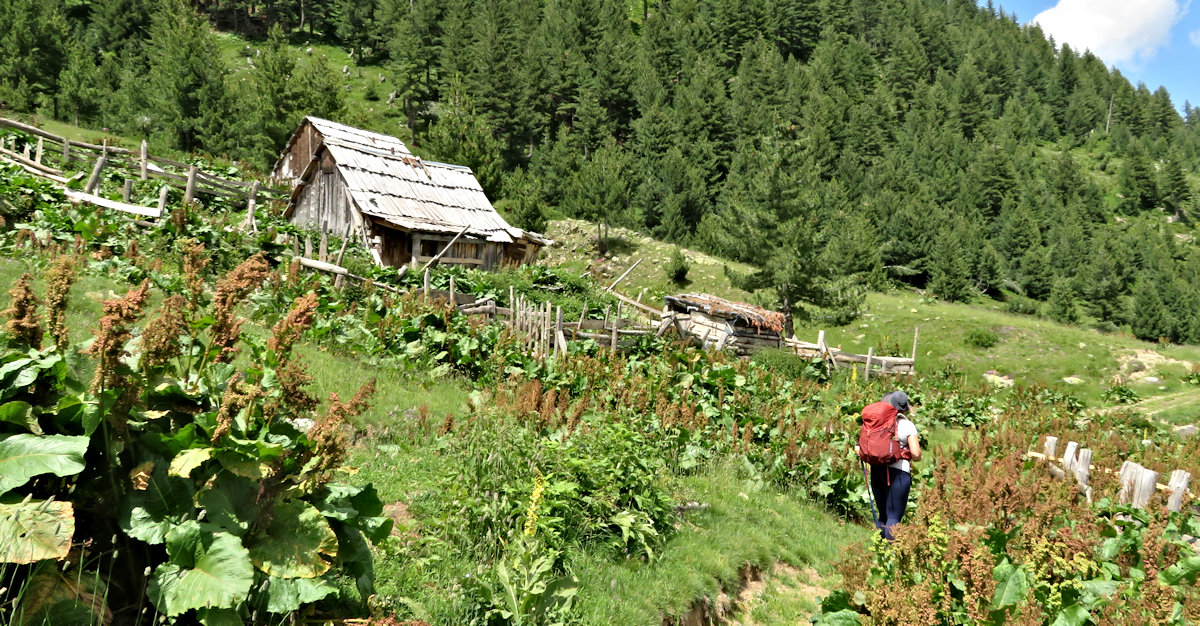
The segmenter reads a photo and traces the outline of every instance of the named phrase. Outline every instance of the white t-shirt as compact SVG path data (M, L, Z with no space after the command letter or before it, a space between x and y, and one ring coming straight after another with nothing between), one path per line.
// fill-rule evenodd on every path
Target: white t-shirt
M901 417L897 419L897 437L902 448L908 451L909 447L909 437L918 435L917 429L913 423L905 418ZM906 472L911 473L911 464L909 460L902 459L888 466Z

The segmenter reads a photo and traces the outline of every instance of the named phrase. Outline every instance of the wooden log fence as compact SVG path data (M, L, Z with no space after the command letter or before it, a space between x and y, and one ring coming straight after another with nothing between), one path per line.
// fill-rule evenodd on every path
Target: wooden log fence
M253 211L256 202L262 194L257 181L245 181L226 178L202 172L193 165L150 154L145 140L136 150L71 140L28 124L0 117L0 128L9 128L36 138L36 142L26 141L23 153L0 147L0 160L18 164L31 173L47 178L60 184L66 184L66 168L73 164L83 165L81 173L88 176L84 191L91 194L99 187L103 171L117 169L124 173L126 182L136 179L143 181L155 178L184 191L185 203L199 194L246 201L249 211ZM52 153L59 154L61 168L52 167L44 162L45 156ZM250 217L248 226L255 228L254 221ZM175 169L180 173L170 172L167 168Z
M1185 500L1192 495L1188 488L1192 476L1184 470L1172 471L1169 482L1165 484L1158 482L1159 474L1132 461L1126 460L1118 471L1092 465L1092 451L1073 441L1067 442L1061 456L1057 455L1059 438L1047 435L1043 440L1043 452L1027 451L1026 456L1045 463L1050 474L1056 478L1063 479L1074 477L1080 493L1091 501L1092 493L1090 479L1093 472L1118 475L1118 502L1131 505L1135 508L1146 508L1154 494L1161 491L1168 494L1166 506L1170 511L1181 512Z

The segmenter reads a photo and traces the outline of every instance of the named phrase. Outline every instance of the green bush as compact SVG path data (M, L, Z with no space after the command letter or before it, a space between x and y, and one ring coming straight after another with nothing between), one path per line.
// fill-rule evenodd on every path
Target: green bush
M677 285L681 285L685 284L690 268L686 258L681 249L677 247L672 254L665 268L666 273L671 282Z
M823 381L828 378L828 372L826 364L820 358L806 359L784 349L765 349L757 352L750 358L752 362L762 367L769 369L786 378L795 379L805 379Z
M1036 315L1038 312L1038 307L1036 301L1026 298L1016 296L1012 296L1008 301L1005 307L1006 312L1014 314L1025 315Z
M983 349L992 347L999 343L999 337L997 333L990 329L976 329L967 330L963 340L970 346Z

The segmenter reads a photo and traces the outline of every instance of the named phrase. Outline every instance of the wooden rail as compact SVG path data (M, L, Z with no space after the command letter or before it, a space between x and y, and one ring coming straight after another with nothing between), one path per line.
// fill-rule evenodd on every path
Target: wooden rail
M91 194L100 183L104 169L118 169L126 173L126 181L156 178L185 191L185 201L191 201L196 193L235 199L243 199L252 207L261 193L257 181L244 181L225 178L202 172L193 165L150 154L144 140L139 150L69 140L34 126L10 119L0 118L0 128L9 128L38 138L36 151L30 150L30 143L26 142L26 155L0 146L0 158L20 165L28 171L62 184L66 167L73 162L79 162L90 175L84 191ZM44 156L52 152L57 153L64 169L51 167L44 162ZM168 172L166 167L174 168L187 174Z

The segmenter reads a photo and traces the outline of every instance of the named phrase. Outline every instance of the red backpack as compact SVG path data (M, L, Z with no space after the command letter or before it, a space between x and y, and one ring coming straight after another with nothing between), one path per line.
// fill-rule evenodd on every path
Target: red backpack
M897 436L897 409L887 402L880 401L866 406L862 412L862 425L858 442L860 459L871 465L889 465L897 461L911 458L910 452L900 446Z

